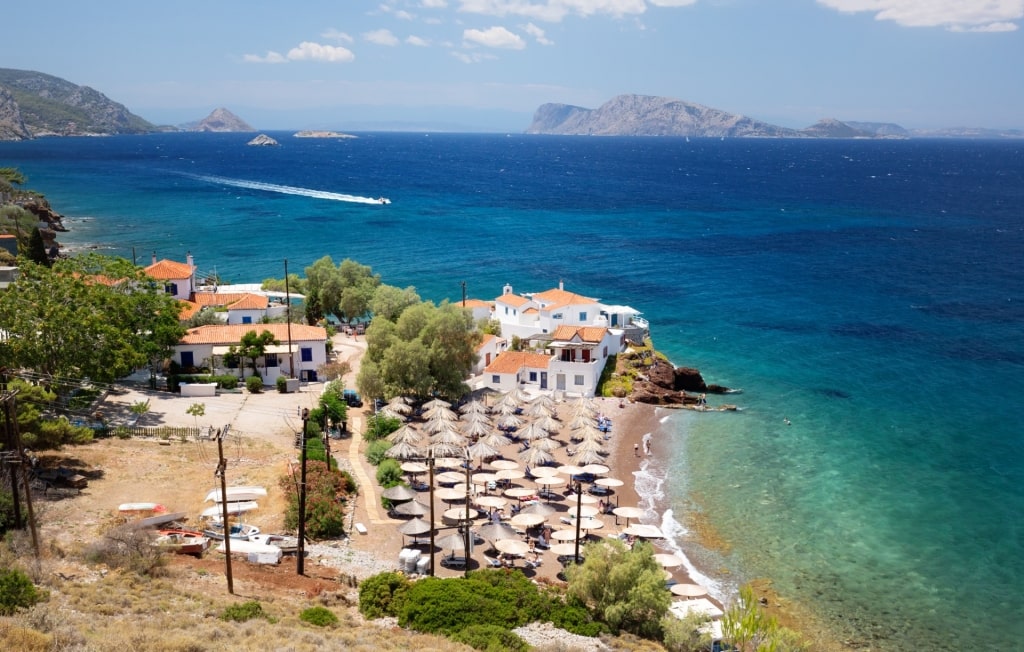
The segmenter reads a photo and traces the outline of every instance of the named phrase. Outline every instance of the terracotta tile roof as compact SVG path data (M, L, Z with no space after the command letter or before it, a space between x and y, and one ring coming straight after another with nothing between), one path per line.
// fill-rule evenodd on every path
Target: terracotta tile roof
M574 304L594 304L599 302L595 299L567 291L558 288L554 288L543 292L534 294L533 299L544 304L550 304L545 307L555 307Z
M260 333L264 330L268 330L273 333L276 339L283 343L288 341L288 325L283 323L265 324L209 325L190 329L182 339L180 344L201 344L224 345L237 344L246 333L253 331ZM292 323L291 328L291 337L293 342L300 341L326 341L327 337L326 330L320 327Z
M205 292L195 292L192 299L201 306L224 306L237 301L245 297L248 293L227 293Z
M235 302L226 307L230 310L266 310L269 304L269 299L265 296L253 294L246 294Z
M144 271L150 276L155 279L162 280L178 280L191 278L194 271L194 267L187 264L164 259L146 267Z
M548 369L552 357L540 353L516 351L507 351L502 353L485 369L483 373L502 374L514 374L525 368L538 369Z
M578 336L580 340L590 343L600 343L604 338L607 332L607 328L603 327L596 327L565 325L559 325L551 335L552 341L567 341L572 340Z
M202 306L197 303L185 300L177 302L180 308L179 317L180 322L190 319L202 309Z
M479 351L486 347L488 344L497 339L495 335L488 333L484 333L481 342L477 347L477 351Z
M495 303L502 303L514 307L519 307L529 302L529 299L519 295L511 294L505 294L495 298Z
M465 303L465 307L470 309L475 308L492 308L494 303L493 301L487 301L479 299L467 299ZM461 300L457 303L461 306Z

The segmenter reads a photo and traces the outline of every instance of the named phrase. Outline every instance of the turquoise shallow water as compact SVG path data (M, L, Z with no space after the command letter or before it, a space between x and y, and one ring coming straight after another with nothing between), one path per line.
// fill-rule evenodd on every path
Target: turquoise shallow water
M698 549L682 530L678 539L699 571L726 593L744 578L771 577L778 592L817 613L838 636L879 649L963 650L985 641L997 649L1016 649L1024 634L1019 605L1024 584L1024 431L1019 414L1024 393L1024 277L1019 264L1024 245L1024 159L1016 144L996 142L696 141L389 134L365 134L351 141L300 141L275 133L281 149L246 148L244 135L186 135L0 143L0 165L15 165L67 215L72 229L61 241L148 260L151 251L180 260L191 250L201 270L241 282L282 275L285 257L295 272L323 255L369 263L392 285L415 285L426 299L457 297L465 280L471 297L493 298L507 281L523 291L551 288L562 278L572 290L642 309L651 320L655 343L676 363L700 368L708 380L745 390L726 399L744 410L725 414L670 413L659 435L670 454L644 480L673 514L698 506L733 548L726 558ZM390 197L389 206L366 204L357 198Z

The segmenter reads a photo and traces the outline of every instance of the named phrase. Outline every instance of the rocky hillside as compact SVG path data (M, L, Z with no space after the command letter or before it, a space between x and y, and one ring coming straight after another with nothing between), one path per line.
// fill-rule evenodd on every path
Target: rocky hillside
M633 95L619 95L595 110L561 104L544 104L537 111L527 133L540 134L583 135L721 137L807 137L801 131L776 126L744 116L697 104L664 97Z
M92 88L77 85L63 79L38 72L10 69L0 69L0 140L19 140L44 135L102 135L147 133L157 130L154 125L132 113L123 105L113 101Z
M218 108L213 111L205 118L199 121L182 125L182 129L188 131L219 132L253 132L257 130L251 126L232 112L225 108Z

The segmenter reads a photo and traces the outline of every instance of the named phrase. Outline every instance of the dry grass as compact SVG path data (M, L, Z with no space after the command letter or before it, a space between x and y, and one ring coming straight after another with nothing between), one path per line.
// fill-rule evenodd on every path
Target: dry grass
M223 595L221 591L206 593L190 588L195 572L174 568L169 577L152 579L125 571L102 573L84 568L76 579L50 581L50 600L13 616L0 619L0 649L33 652L121 652L137 650L151 652L201 652L225 649L262 649L286 652L316 652L324 650L383 651L414 649L450 652L472 649L437 636L423 635L396 629L384 629L363 622L355 610L333 594L302 600L274 595L261 602L265 617L243 622L222 621L220 616L228 605L246 598ZM325 603L339 618L338 626L320 629L300 622L299 614L304 608Z

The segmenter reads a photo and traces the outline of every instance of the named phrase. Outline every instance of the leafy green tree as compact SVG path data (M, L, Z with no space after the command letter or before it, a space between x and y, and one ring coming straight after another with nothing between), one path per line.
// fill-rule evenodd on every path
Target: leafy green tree
M286 287L285 279L268 278L263 280L261 287L264 291L287 292L298 295L302 295L306 294L306 280L301 278L298 274L292 273L288 275L288 282Z
M477 358L476 349L482 336L475 328L470 315L460 307L446 302L436 307L431 301L407 307L394 322L376 315L366 333L367 351L362 362L357 382L360 391L366 396L389 397L400 395L422 396L437 395L452 399L462 396L468 389L464 381Z
M280 343L269 330L264 330L258 334L254 329L244 334L241 339L238 351L239 355L244 359L251 359L253 375L258 375L258 370L256 364L257 359L263 356L269 346L276 345Z
M166 358L185 332L178 320L179 309L176 301L129 261L90 254L56 262L52 268L27 262L22 266L20 279L0 295L0 321L10 335L0 354L0 363L9 367L31 369L50 378L87 378L108 383L137 368Z
M57 394L40 385L34 385L20 379L12 379L7 387L12 391L17 391L17 415L18 429L22 436L24 445L34 449L45 449L58 448L65 444L79 444L91 441L94 433L88 426L73 426L66 417L54 418L44 418L44 413L50 413L56 404Z
M401 483L403 474L398 461L391 458L385 458L379 463L376 473L376 478L379 485L384 488L392 487Z
M606 540L587 545L585 561L581 564L570 566L566 572L568 580L568 594L585 604L597 620L604 622L615 632L622 630L650 639L660 639L662 634L660 620L667 612L671 599L670 594L665 588L662 568L654 558L651 545L643 541L628 549L619 540Z
M204 307L189 318L187 324L188 328L194 328L206 325L221 325L225 323L216 310L211 307Z
M386 416L382 414L375 414L367 419L367 426L363 436L364 440L370 442L375 442L384 438L388 435L396 431L401 427L402 423L398 418Z
M350 259L345 259L338 265L343 289L339 304L340 312L339 318L343 318L349 320L360 319L366 316L370 309L370 303L381 281L380 276L373 273L371 267L359 263Z
M348 407L343 397L344 385L340 380L334 380L326 384L319 398L319 407L324 421L321 425L325 431L329 427L337 428L346 420Z
M51 261L46 249L45 243L40 230L38 227L33 227L29 239L26 255L34 263L47 267L51 267Z
M27 182L27 178L21 171L16 168L10 167L0 168L0 189L4 189L8 190L14 185L23 185Z
M403 289L388 285L380 285L375 291L370 304L370 310L375 317L379 316L393 322L397 319L406 308L418 304L421 300L414 287L410 286Z
M411 583L405 574L394 572L383 572L368 578L359 584L359 611L368 619L374 619L386 616L397 616L400 607L404 600L404 596Z

